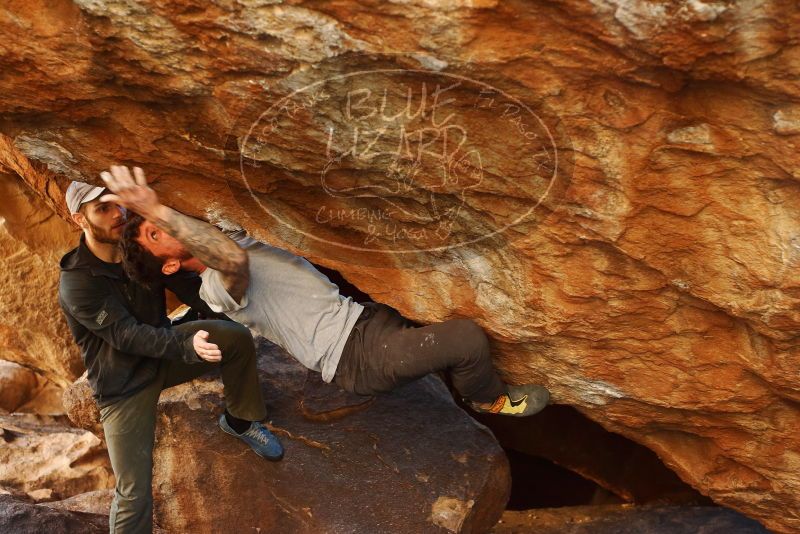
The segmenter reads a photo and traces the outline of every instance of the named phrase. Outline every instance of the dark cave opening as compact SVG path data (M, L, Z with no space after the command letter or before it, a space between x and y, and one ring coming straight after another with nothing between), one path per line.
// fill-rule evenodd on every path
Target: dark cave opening
M466 411L474 418L489 428L507 453L512 472L512 493L507 509L516 510L568 506L629 503L638 505L651 504L712 505L712 501L684 482L649 449L625 437L607 430L571 406L561 405L550 405L541 412L526 418L494 416Z
M530 455L510 449L505 449L509 462L512 475L511 495L506 508L510 510L526 510L538 508L550 508L591 504L611 504L624 503L622 499L590 480L545 458Z
M372 301L372 298L347 280L336 270L331 268L325 267L312 262L315 268L328 277L330 281L338 286L340 294L346 297L351 297L358 303Z

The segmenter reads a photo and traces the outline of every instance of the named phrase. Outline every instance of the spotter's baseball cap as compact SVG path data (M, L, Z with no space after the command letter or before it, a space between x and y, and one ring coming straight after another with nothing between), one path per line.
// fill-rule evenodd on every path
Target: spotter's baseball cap
M71 214L74 214L78 212L82 204L96 200L105 190L105 188L82 182L72 181L65 194L66 204Z

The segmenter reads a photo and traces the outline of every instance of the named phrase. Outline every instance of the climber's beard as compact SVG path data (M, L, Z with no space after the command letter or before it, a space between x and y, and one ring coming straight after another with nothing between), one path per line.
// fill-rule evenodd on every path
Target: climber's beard
M125 221L124 219L116 226L105 228L97 226L90 221L88 217L86 217L86 221L93 238L98 242L106 244L118 244L121 238L122 231Z

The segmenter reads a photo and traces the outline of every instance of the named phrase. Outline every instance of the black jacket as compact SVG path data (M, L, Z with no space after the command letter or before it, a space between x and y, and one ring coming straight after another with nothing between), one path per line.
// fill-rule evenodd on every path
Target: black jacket
M99 406L105 406L132 395L155 379L161 359L181 359L187 362L200 362L193 348L191 335L170 329L171 323L166 314L165 287L173 291L180 300L205 317L220 318L199 297L200 278L193 273L179 273L167 278L155 289L149 289L130 280L124 273L121 264L106 263L95 256L86 246L85 237L81 236L80 245L62 257L59 291L59 302L76 343L80 346L89 381Z

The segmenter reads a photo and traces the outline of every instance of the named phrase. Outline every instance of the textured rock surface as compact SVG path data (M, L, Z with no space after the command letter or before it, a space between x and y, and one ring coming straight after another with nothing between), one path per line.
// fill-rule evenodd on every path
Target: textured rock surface
M0 409L8 412L35 413L43 415L63 415L64 411L61 401L62 389L47 379L31 370L16 363L0 360Z
M80 375L82 368L79 351L72 340L57 302L58 272L58 261L63 253L75 246L79 235L68 223L54 215L53 211L15 176L0 173L0 240L0 359L14 361L39 372L59 387L64 387Z
M23 492L36 500L52 500L66 498L76 494L113 487L114 479L108 458L99 438L89 432L72 428L55 418L17 414L0 417L0 486L18 492Z
M653 506L607 505L554 508L518 512L507 511L499 523L492 530L492 534L526 534L533 532L540 534L695 534L699 532L706 534L768 534L767 530L758 523L733 511L715 507L671 506Z
M17 534L39 534L43 532L50 534L102 534L108 531L108 520L107 516L88 513L81 513L55 509L37 505L15 499L6 495L0 495L0 532L7 532Z
M33 398L36 390L39 385L36 375L33 371L14 363L0 360L0 409L8 412L12 412Z
M114 489L104 489L78 494L60 501L54 501L40 504L43 506L64 510L103 515L108 516L110 512L110 509L114 494Z
M103 430L98 407L93 397L91 388L85 372L80 378L64 390L62 400L65 411L69 419L76 427L88 430L98 436L103 436Z
M240 224L257 236L339 270L362 290L420 322L472 316L492 335L497 363L510 381L546 381L557 402L574 405L596 421L651 448L684 479L720 503L733 507L784 533L800 529L800 391L798 387L800 251L798 136L800 132L800 7L790 0L737 2L620 0L507 2L295 3L182 2L61 0L56 2L10 2L0 12L3 33L0 90L0 163L19 174L56 211L67 178L94 179L111 162L139 163L148 170L162 196L177 208L222 224ZM506 91L511 97L468 82L450 92L457 133L469 133L469 149L440 158L386 160L386 139L345 155L359 127L373 141L381 131L378 100L363 101L389 88L390 115L409 86L418 107L423 83L443 84L463 75ZM367 68L428 70L336 80L282 108L248 137L249 128L270 105L310 83ZM513 227L486 240L426 253L380 253L455 245L490 233L533 205L538 208ZM365 184L371 196L358 202L335 194ZM408 141L418 154L426 134L442 143L442 127ZM509 107L515 97L542 122ZM402 116L388 124L396 142ZM378 189L388 178L403 187ZM333 158L326 150L333 131Z
M59 386L37 374L37 378L39 382L38 389L34 392L34 396L27 402L16 409L16 413L26 413L53 416L61 416L65 415L65 410L62 402L62 398L64 390Z
M471 419L455 405L441 381L431 377L373 401L368 407L329 423L306 420L300 407L306 375L306 370L276 347L260 360L260 371L267 404L271 410L271 427L281 438L286 450L284 460L274 464L257 457L244 444L219 431L214 418L222 410L220 381L202 379L164 391L160 400L154 475L155 522L169 532L362 532L485 532L497 521L507 501L510 482L507 459L489 431Z

